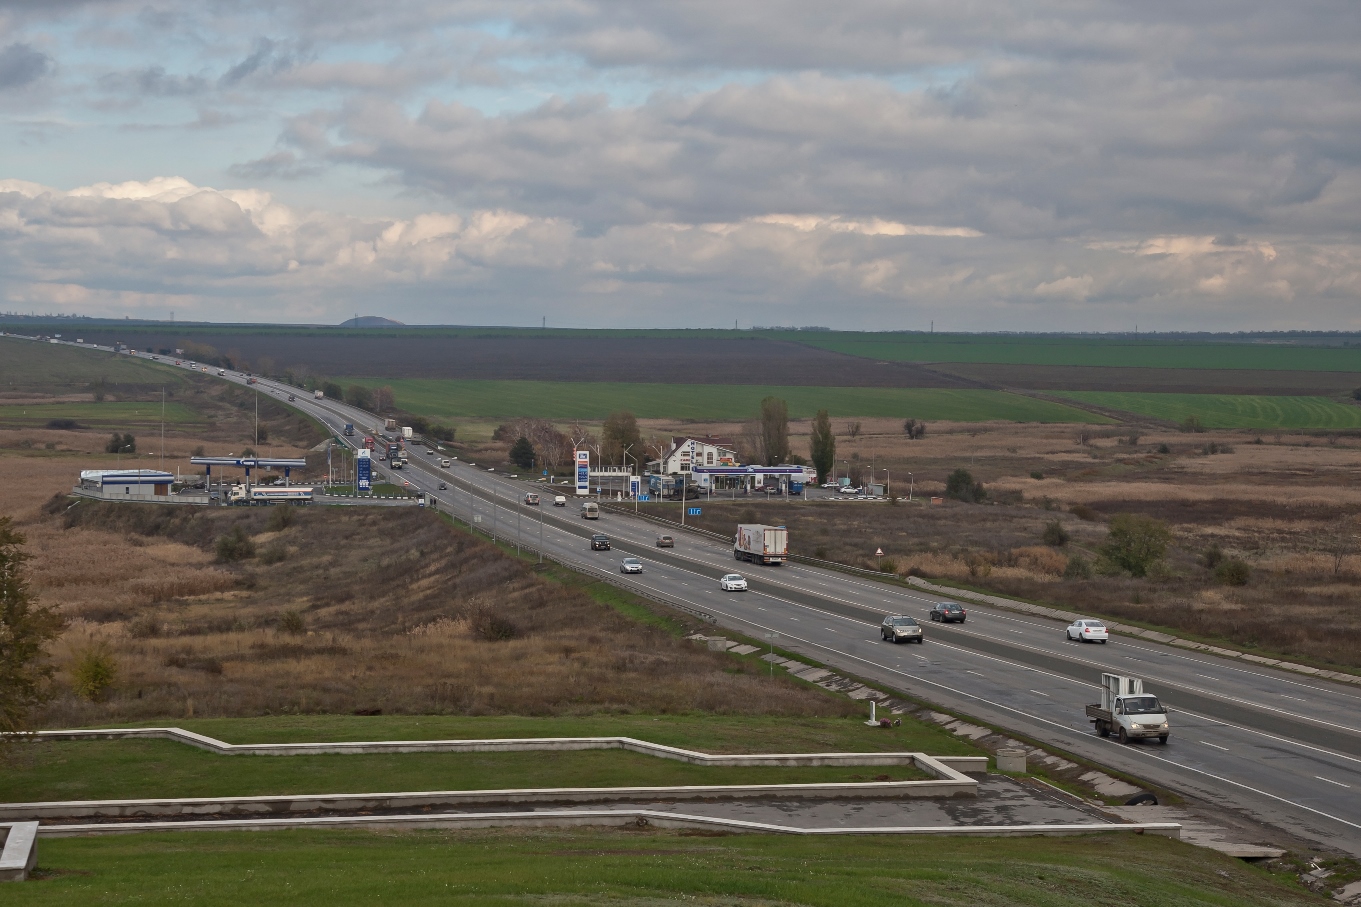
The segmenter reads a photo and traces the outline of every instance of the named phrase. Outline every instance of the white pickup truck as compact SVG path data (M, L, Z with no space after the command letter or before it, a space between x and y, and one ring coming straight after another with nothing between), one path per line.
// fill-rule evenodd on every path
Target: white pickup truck
M1157 696L1144 692L1141 679L1106 673L1102 674L1102 703L1086 706L1085 713L1101 737L1109 737L1113 732L1123 745L1135 739L1157 738L1163 745L1167 743L1170 733L1167 711Z

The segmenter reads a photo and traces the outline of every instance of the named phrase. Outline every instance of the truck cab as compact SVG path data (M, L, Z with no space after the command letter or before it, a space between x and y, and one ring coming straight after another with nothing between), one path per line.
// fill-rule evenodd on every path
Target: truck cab
M1115 733L1120 743L1125 744L1132 740L1156 738L1165 745L1170 737L1170 727L1166 708L1155 694L1144 692L1141 679L1111 674L1102 674L1102 703L1087 706L1085 712L1100 737L1108 737Z

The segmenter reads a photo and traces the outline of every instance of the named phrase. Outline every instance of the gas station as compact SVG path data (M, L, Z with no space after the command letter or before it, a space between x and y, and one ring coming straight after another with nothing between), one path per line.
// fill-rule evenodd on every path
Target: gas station
M289 485L291 468L306 468L306 460L301 458L229 457L190 457L191 464L205 467L205 486L212 491L212 468L216 466L225 468L232 467L245 469L245 485L248 491L251 486L251 476L253 470L261 469L270 470L282 468L284 472L285 486ZM219 494L220 492L221 478L219 478Z

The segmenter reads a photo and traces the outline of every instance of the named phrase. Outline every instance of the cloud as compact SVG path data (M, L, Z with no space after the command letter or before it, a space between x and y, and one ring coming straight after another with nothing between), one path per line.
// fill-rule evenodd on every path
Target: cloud
M26 43L15 42L0 50L0 90L10 90L26 86L42 78L51 72L55 65L48 55Z

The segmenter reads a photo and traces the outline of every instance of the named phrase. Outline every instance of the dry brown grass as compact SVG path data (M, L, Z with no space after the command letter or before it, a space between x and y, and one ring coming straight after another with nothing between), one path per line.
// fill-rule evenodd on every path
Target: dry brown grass
M120 680L107 700L92 704L65 692L40 719L49 725L214 715L231 716L382 709L386 712L542 715L616 711L755 713L797 715L846 713L850 704L779 679L773 681L725 654L709 652L659 627L644 625L594 600L583 589L546 580L512 557L420 510L316 508L300 511L294 525L279 533L261 532L269 512L118 505L85 506L28 527L46 551L35 559L34 586L41 599L58 603L72 621L53 654L62 672L82 652L99 644L114 655ZM283 563L228 566L210 564L206 548L232 525L240 525L261 543L273 540L290 551ZM92 550L109 571L92 570L72 556L78 550ZM302 624L291 628L283 616L298 611Z

